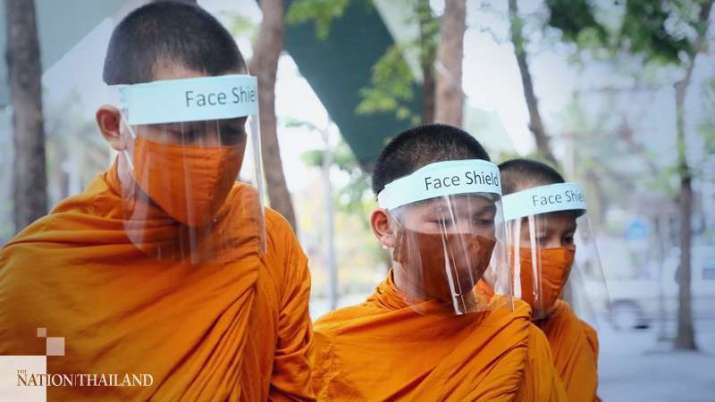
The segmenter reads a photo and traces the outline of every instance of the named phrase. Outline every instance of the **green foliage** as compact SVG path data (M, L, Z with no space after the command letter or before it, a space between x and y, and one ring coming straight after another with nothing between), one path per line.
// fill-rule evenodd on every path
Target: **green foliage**
M519 16L515 9L510 9L509 21L510 23L510 32L511 36L510 38L515 50L518 55L523 55L525 51L526 44L526 40L523 32L525 25L525 20Z
M704 145L706 154L711 155L715 155L715 77L707 83L704 93L703 100L706 110L705 118L698 126L698 131L704 140Z
M413 13L406 13L405 24L417 24L419 28L419 36L413 40L405 43L394 44L389 47L373 67L370 83L368 87L361 89L360 93L362 100L356 109L357 114L388 113L394 113L398 120L407 120L413 125L420 123L422 116L412 112L410 105L415 96L413 88L416 83L416 79L404 57L408 52L415 51L419 54L420 65L423 72L432 70L436 58L440 26L439 21L432 13L429 0L404 1L405 7L413 7Z
M596 194L601 192L592 202L608 201L608 205L627 206L628 199L617 195L631 193L646 195L655 192L672 197L677 191L676 171L673 166L663 168L661 162L653 152L628 135L627 115L613 111L613 99L607 95L598 105L588 104L586 99L575 95L563 112L559 119L564 123L563 129L570 139L574 162L573 172L567 172L575 180L585 183L590 187L587 192ZM607 205L593 205L600 210Z
M396 117L401 120L410 119L414 124L419 117L414 115L406 105L414 99L413 83L414 79L409 67L402 55L403 48L393 44L372 68L371 86L361 89L360 93L362 100L355 111L359 114L368 114L380 112L394 112Z
M638 78L642 79L644 75L654 67L659 71L663 71L663 65L679 67L693 61L696 51L696 38L704 28L699 15L705 2L701 0L677 0L673 1L653 0L624 0L621 21L616 28L609 30L595 18L596 14L592 2L588 0L545 0L552 14L547 24L562 31L564 39L584 48L594 47L611 50L611 56L620 55L640 56L645 63L639 62ZM616 163L621 159L633 154L641 159L651 170L645 178L637 174L625 178L640 184L649 190L673 196L677 194L679 169L677 165L660 168L651 154L645 149L641 149L631 141L625 144L616 137L607 143L616 147L605 154ZM705 140L706 149L710 150L715 148L715 121L708 120L700 125L699 129ZM677 151L681 154L685 154L684 143L679 143ZM619 142L627 147L625 153L620 152L617 148ZM678 109L677 114L678 118L683 118L682 113ZM590 149L581 145L577 149ZM624 64L620 58L618 64Z
M350 2L349 0L294 0L287 11L285 19L287 24L297 24L312 21L315 25L316 36L322 40L326 39L330 33L330 29L333 19L342 17Z
M437 51L440 26L440 22L432 13L429 0L417 0L416 11L416 21L412 18L408 18L406 22L419 24L420 34L419 42L413 45L420 47L420 60L423 65L432 65L435 60Z
M246 16L238 14L232 14L226 17L228 21L227 23L228 29L232 34L236 36L240 36L249 35L255 32L257 25L253 21L253 20Z
M654 62L660 64L681 64L684 56L692 56L694 52L694 35L703 28L698 20L698 12L703 4L703 0L678 0L674 1L654 0L624 0L620 23L613 29L609 29L596 18L597 14L593 0L545 0L550 14L547 25L560 31L566 41L574 43L582 48L607 49L614 53L620 50L626 51L631 54L643 56L646 62Z
M584 47L603 46L607 45L609 37L607 29L600 23L596 19L593 8L588 0L546 0L546 4L550 11L550 13L547 23L550 26L559 29L566 40L580 44Z
M682 21L685 16L682 12L685 2L681 1L668 2L657 0L627 0L625 6L625 12L618 40L619 45L625 45L632 53L643 54L647 61L653 61L667 63L679 64L681 60L681 53L693 54L693 44L686 36L678 22L693 26L697 23L694 19ZM678 31L674 30L674 26Z
M371 205L371 198L370 176L361 167L351 151L345 142L341 141L332 151L332 165L348 175L348 183L336 190L335 199L335 204L339 211L351 214L356 214L362 217L366 216ZM302 159L307 166L317 167L321 167L323 163L325 155L324 150L311 150L302 154ZM366 225L367 221L363 219Z
M432 65L436 56L437 42L439 30L439 21L432 15L428 0L416 0L414 13L408 13L405 22L418 24L420 28L420 39L411 43L390 46L373 67L369 86L361 89L360 94L362 99L355 112L359 114L394 113L399 120L408 120L412 124L418 124L421 117L414 114L409 107L415 96L413 86L415 79L403 56L405 50L417 48L420 55L420 62L424 65ZM286 12L286 23L291 24L314 22L317 39L324 40L329 36L331 24L334 20L343 16L346 10L351 5L351 0L294 0ZM366 6L372 7L371 1L363 0ZM405 6L412 6L413 1L405 1Z
M335 191L335 204L340 212L351 214L356 214L362 218L367 215L374 202L372 195L370 183L370 175L364 171L347 144L342 139L340 135L341 140L332 150L332 166L337 168L348 176L348 183ZM301 155L301 159L308 166L319 168L324 164L325 151L321 149L306 151ZM294 119L290 119L282 123L287 127L302 127L317 132L322 130L309 122ZM363 219L360 221L367 225L367 220Z

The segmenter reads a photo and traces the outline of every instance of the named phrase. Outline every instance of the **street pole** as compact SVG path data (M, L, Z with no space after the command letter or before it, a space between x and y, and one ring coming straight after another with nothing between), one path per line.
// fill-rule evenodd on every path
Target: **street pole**
M333 195L332 184L330 176L330 171L333 161L330 139L330 122L325 130L320 130L324 144L324 154L321 172L322 174L324 203L326 215L324 229L326 253L326 267L328 272L329 286L329 295L330 309L333 310L337 308L339 295L338 294L338 276L335 252L334 237L334 214Z

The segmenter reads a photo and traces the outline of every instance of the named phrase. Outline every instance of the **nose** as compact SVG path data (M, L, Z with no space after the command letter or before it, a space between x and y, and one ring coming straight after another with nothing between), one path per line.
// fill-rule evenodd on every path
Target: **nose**
M468 221L464 220L460 220L458 223L453 226L453 232L458 233L470 233L474 231L474 225L472 224Z
M557 237L549 237L546 242L546 243L542 245L542 247L547 248L556 248L564 246L561 239Z

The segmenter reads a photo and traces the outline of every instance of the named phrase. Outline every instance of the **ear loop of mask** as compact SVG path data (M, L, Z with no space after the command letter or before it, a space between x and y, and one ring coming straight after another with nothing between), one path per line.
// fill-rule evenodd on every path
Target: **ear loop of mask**
M121 111L119 112L120 118L120 122L124 124L127 128L129 132L133 142L136 142L137 136L134 130L124 117L124 113ZM131 172L134 172L133 158L128 153L126 147L121 151L130 168Z
M390 255L392 261L395 261L395 252L396 248L399 243L400 239L399 237L404 235L402 226L397 219L389 210L385 210L385 212L388 217L388 221L395 227L394 231L395 237L395 246L391 247L384 245L383 244L383 248L389 251Z
M394 232L395 242L394 246L390 247L383 245L383 248L387 250L390 254L391 268L389 268L393 271L394 267L393 263L397 261L396 256L397 248L400 247L401 242L403 241L402 236L405 236L404 229L398 220L393 214L390 210L385 209L389 224L394 227L393 232ZM406 250L401 250L402 253L406 252ZM395 272L392 272L393 277ZM404 244L402 248L406 247Z
M389 220L394 225L395 241L395 247L388 247L389 251L390 251L391 261L399 263L403 270L407 268L404 264L404 258L411 258L404 255L411 254L411 248L412 246L406 232L407 228L402 224L397 216L389 210L385 210ZM418 286L423 279L420 272L420 277L416 279L410 279L410 283L409 286ZM397 261L395 254L397 251L397 247L403 248L399 251L402 255L401 261ZM413 274L416 271L421 271L422 267L422 262L420 258L419 263L419 267L414 267ZM409 293L409 297L421 297L425 295L421 294L417 294L417 296L414 291Z
M121 124L124 124L128 130L133 141L135 142L137 137L132 127L128 123L124 116L124 113L120 110L119 114L120 118L120 134L121 132ZM129 153L126 146L120 152L126 161L129 167L131 174L134 174L134 168L133 159ZM135 195L128 198L132 201L128 209L133 217L136 212L134 205L135 199ZM135 231L133 228L130 231L128 228L127 232L130 238L132 238ZM128 220L124 220L125 229L130 224L131 218ZM161 248L159 248L159 254L158 256L161 260L162 256ZM131 194L133 194L135 187L131 185ZM135 239L132 241L136 241Z

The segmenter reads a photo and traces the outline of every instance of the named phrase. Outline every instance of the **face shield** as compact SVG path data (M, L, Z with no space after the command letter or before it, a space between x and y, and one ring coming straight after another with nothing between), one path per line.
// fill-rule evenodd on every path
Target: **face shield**
M392 251L392 273L396 286L407 303L419 312L425 312L435 306L458 315L495 308L498 304L511 305L509 298L499 297L480 291L477 284L489 268L499 283L509 285L511 281L504 248L505 229L502 212L500 179L497 166L485 160L456 160L429 164L407 176L388 183L378 196L379 207L386 210L395 234L395 245ZM495 287L496 294L505 291L500 287Z
M507 221L508 255L514 278L514 293L532 306L533 319L539 320L548 316L560 297L566 297L572 306L578 306L577 313L585 314L585 310L591 307L590 300L594 300L593 292L598 290L599 296L606 295L605 282L596 245L587 215L584 193L580 185L573 183L559 183L531 188L504 196L505 217Z
M256 78L248 75L225 75L219 76L157 81L132 85L117 85L121 107L121 133L127 145L120 155L119 177L123 202L124 227L130 240L144 252L158 258L188 259L194 262L211 260L241 245L253 242L260 250L264 250L263 188ZM246 155L251 163L242 168Z

